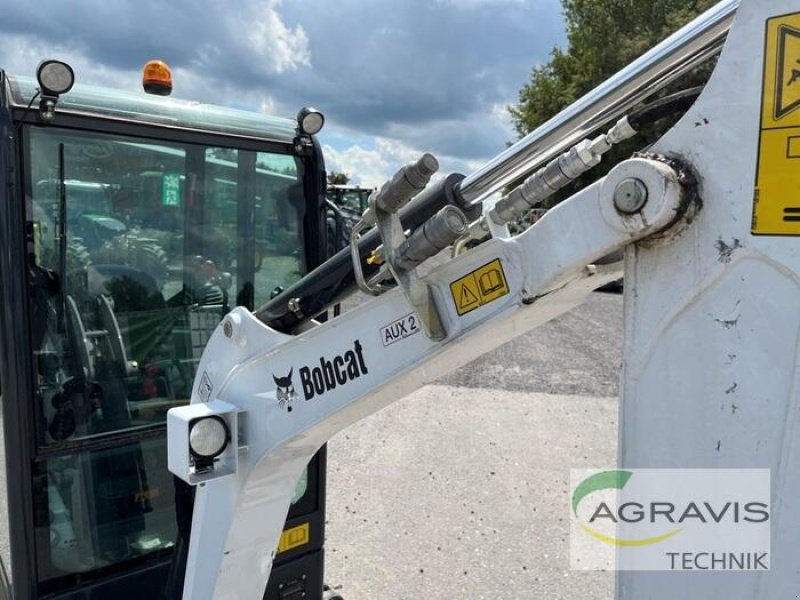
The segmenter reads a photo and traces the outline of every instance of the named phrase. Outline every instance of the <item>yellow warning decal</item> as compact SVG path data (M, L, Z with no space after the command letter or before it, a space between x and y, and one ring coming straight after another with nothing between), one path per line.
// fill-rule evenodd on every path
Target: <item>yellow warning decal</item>
M461 316L508 294L509 290L500 259L496 259L450 284L451 293L458 315Z
M278 547L278 553L285 552L309 543L310 539L310 523L303 523L305 524L282 531Z
M800 13L771 18L767 22L760 138L751 233L773 235L800 235Z

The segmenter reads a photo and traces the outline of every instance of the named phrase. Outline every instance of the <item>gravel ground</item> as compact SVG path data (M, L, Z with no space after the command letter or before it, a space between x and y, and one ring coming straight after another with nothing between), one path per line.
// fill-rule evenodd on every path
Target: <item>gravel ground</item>
M617 380L621 358L621 296L595 293L585 305L445 377L333 438L329 447L328 514L326 579L348 600L385 600L416 597L433 600L458 598L485 599L575 598L605 600L613 598L613 575L568 570L568 485L570 468L613 466L616 456Z

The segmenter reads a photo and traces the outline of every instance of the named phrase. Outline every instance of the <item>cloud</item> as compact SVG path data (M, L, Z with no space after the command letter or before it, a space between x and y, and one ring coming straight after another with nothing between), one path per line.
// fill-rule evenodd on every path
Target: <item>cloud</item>
M76 73L76 77L80 82L82 74L91 73L91 84L119 88L136 89L140 84L140 74L118 69L93 59L85 55L82 50L69 42L49 43L35 37L23 34L0 34L0 56L4 56L1 67L10 73L34 77L36 67L43 58L57 58L65 60L72 66Z
M531 67L547 57L549 51L563 36L559 4L554 0L543 2L516 0L472 0L468 2L408 0L401 2L378 0L372 2L305 0L301 9L316 16L303 23L309 38L313 69L291 74L288 89L303 102L314 104L326 113L328 125L390 139L443 156L455 156L465 161L486 160L502 150L515 135L507 120L498 121L496 109L516 101L519 88L526 81ZM285 5L287 19L297 19L298 4ZM278 90L279 103L289 100Z
M435 152L428 145L428 131L424 128L405 128L401 135L409 142L399 142L397 136L365 138L352 143L347 141L359 137L357 132L323 130L321 137L328 171L344 172L351 176L353 183L369 187L379 186L401 166L418 158L425 152L433 152L439 161L441 175L457 172L467 175L478 169L506 148L505 140L511 129L510 120L504 104L497 104L490 107L488 114L475 119L471 125L458 121L437 123L440 151ZM493 142L485 146L479 141L492 138Z
M551 47L564 38L558 0L315 0L240 0L234 4L208 0L147 0L108 2L97 0L42 0L36 3L18 3L0 19L0 54L3 67L20 74L32 74L41 57L59 57L74 65L79 81L138 90L142 65L151 58L164 58L174 70L176 96L294 117L301 105L315 105L327 115L327 129L342 139L329 146L366 170L385 164L390 175L404 149L429 151L462 169L493 157L515 135L507 120L497 117L505 105L514 101L532 66L545 59ZM359 149L377 156L372 162L358 162ZM376 138L368 144L359 140L365 137Z
M56 52L66 53L62 58L82 60L117 71L138 71L147 60L158 58L166 60L173 68L194 71L209 79L223 79L235 74L239 76L272 77L311 64L307 37L301 25L287 26L279 14L280 0L253 0L236 4L235 11L229 3L206 0L175 0L168 2L145 0L123 2L42 0L35 3L18 3L0 22L0 33L24 38L26 43L53 56ZM13 62L31 72L41 58L19 48Z
M351 179L351 183L365 187L379 187L393 175L402 166L419 159L425 151L421 149L399 142L395 139L378 137L372 139L370 145L356 143L343 148L338 148L328 144L323 145L327 171L345 172ZM438 173L431 179L433 180L451 173L459 173L468 174L484 164L483 160L465 160L459 156L437 155L440 167Z
M404 164L419 157L409 148L385 139L377 139L375 148L369 149L358 144L353 145L341 150L325 144L323 148L326 159L326 166L329 172L334 171L346 173L350 176L352 184L360 185L366 187L379 187L386 179L389 174Z
M260 60L266 59L267 70L278 73L310 65L310 56L307 37L301 25L290 30L282 21L276 10L279 0L265 3L264 9L252 15L252 19L239 17L233 20L232 34L239 30L253 28L247 37L249 41L249 47L255 51L255 57Z
M330 145L324 144L323 149L326 159L326 167L329 172L334 171L346 173L351 177L351 183L367 187L379 187L401 167L420 158L424 152L418 149L392 139L379 137L371 139L369 147L357 143L343 149L338 149ZM454 161L445 158L444 162L440 159L439 176L454 171Z

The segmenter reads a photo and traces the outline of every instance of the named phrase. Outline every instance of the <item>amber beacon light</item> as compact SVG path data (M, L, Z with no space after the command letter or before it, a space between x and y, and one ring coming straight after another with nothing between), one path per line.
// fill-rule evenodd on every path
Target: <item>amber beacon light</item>
M145 92L156 95L167 96L171 94L172 90L172 76L171 71L168 65L162 61L158 60L151 60L145 64L143 71L142 82Z

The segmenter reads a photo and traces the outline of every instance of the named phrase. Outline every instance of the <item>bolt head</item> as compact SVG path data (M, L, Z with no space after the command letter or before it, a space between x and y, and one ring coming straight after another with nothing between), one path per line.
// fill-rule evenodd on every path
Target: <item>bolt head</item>
M613 198L615 207L619 212L626 214L634 214L640 212L647 202L648 193L647 188L641 180L634 178L629 178L620 182L615 189Z

